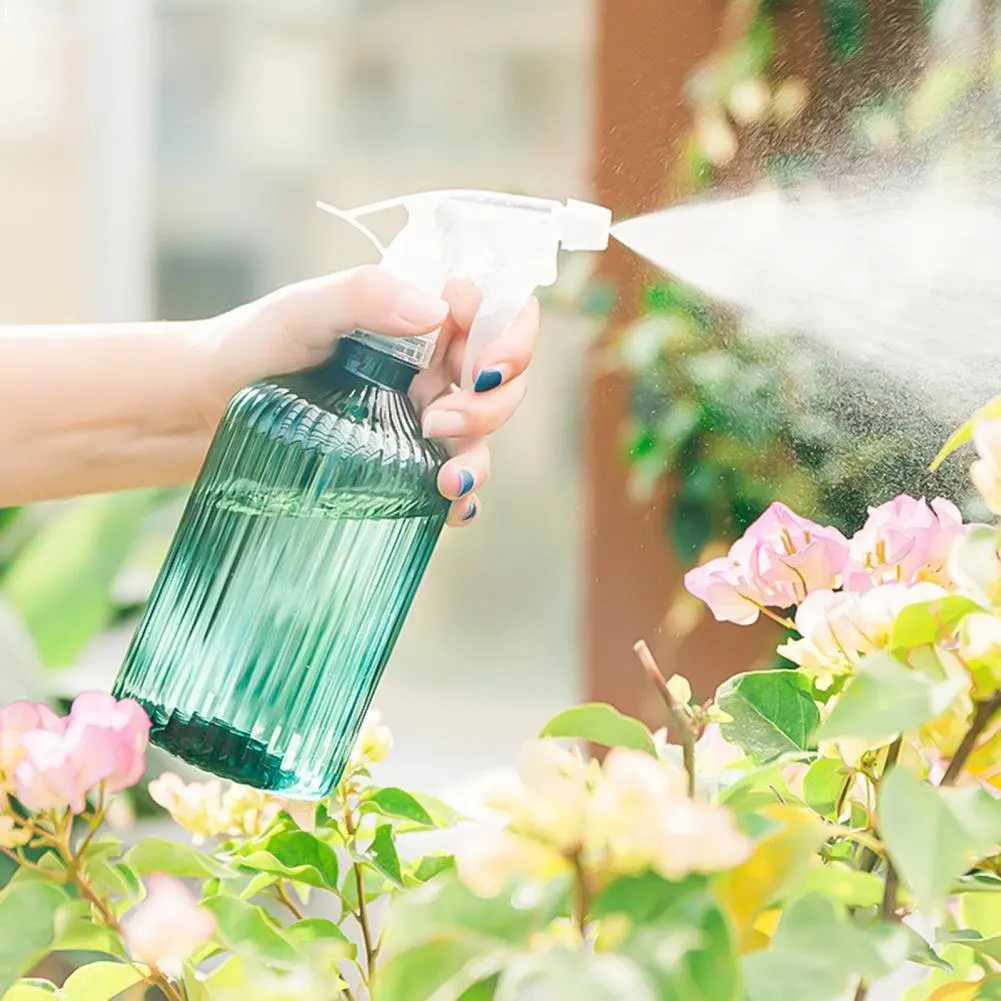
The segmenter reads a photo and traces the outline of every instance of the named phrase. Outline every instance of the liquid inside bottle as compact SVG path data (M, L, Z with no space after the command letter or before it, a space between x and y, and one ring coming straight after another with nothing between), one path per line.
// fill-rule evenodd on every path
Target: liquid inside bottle
M364 343L345 337L330 362L314 372L254 384L233 398L210 450L117 681L114 695L138 700L152 718L152 742L192 764L234 781L296 798L319 798L332 792L341 775L447 516L448 502L437 492L436 475L445 456L439 445L424 439L407 391L417 370Z

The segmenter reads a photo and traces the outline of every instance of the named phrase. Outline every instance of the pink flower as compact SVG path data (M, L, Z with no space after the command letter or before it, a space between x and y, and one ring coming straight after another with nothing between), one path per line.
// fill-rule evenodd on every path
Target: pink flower
M18 700L0 708L0 731L15 731L21 733L37 729L43 729L61 733L65 723L46 705L41 703L35 703L25 700Z
M213 936L216 926L213 916L206 908L198 906L192 894L179 880L162 875L154 875L147 881L148 891L145 900L134 909L124 922L126 941L134 957L140 961L174 975L179 973L182 965L196 950Z
M68 806L75 814L85 810L87 793L103 783L108 792L116 792L135 784L143 776L144 754L148 742L149 720L137 704L128 700L119 703L107 694L87 693L77 698L69 716L60 722L61 729L34 729L21 735L22 755L14 771L16 794L26 807L33 810L64 809Z
M728 554L691 571L685 577L685 587L709 606L717 620L749 625L756 620L761 606L786 608L799 603L812 591L836 586L848 560L848 542L837 529L820 526L798 515L785 505L775 502L764 513L731 548Z
M741 625L751 624L757 620L760 607L767 604L764 594L745 563L747 546L742 546L743 540L739 540L731 549L727 556L715 558L703 565L686 572L684 579L684 585L690 594L706 603L718 621L728 621Z
M14 770L19 761L24 757L22 738L24 734L36 730L41 730L62 733L65 723L46 705L25 700L19 700L0 708L0 787L8 786Z
M918 500L905 494L870 510L863 528L850 541L850 555L853 563L867 572L870 585L894 582L911 583L920 580L945 583L945 567L952 544L969 529L962 522L962 516L954 504L943 498L935 498L930 505L922 498ZM862 590L863 581L854 577L849 585Z
M92 692L80 694L74 702L68 720L68 732L72 733L76 728L101 731L107 754L101 759L95 753L89 764L100 776L109 792L117 792L135 785L142 777L145 767L145 754L148 744L150 720L139 704L132 700L117 700L107 693Z

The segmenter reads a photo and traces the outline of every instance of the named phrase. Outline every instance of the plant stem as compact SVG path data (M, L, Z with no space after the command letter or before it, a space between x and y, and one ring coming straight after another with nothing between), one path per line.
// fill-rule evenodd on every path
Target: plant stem
M996 712L1001 708L1001 690L986 701L977 702L974 717L946 771L940 783L941 786L949 786L955 783L968 759L975 749L976 743Z
M896 912L897 906L897 892L899 885L899 877L895 868L889 862L885 881L884 894L881 905L881 916L883 920L891 922L897 920Z
M365 897L364 874L362 866L359 862L355 861L353 867L358 899L358 908L355 916L361 930L366 958L367 983L371 993L375 974L375 965L379 948L373 943L371 930L369 922ZM346 792L343 799L343 813L345 825L352 847L357 830Z
M582 943L586 941L586 933L591 906L591 891L586 872L581 861L580 852L574 852L570 858L575 874L575 912L576 922L581 935Z
M765 606L758 605L759 612L786 629L795 630L795 624L791 619L778 615Z
M886 761L883 767L883 773L880 778L881 783L897 766L897 762L900 758L900 751L904 744L904 737L898 737L890 746L886 754ZM879 855L868 848L862 853L862 857L859 861L859 867L863 872L870 873L876 868L876 864L879 860ZM888 854L886 861L887 879L893 871L893 865Z
M677 704L669 689L666 681L645 641L639 640L634 645L634 651L646 673L657 689L665 705L670 719L678 733L682 748L684 768L688 776L688 795L694 799L696 785L695 734L691 721L684 709Z
M276 891L280 900L294 916L298 920L302 920L304 916L291 898L285 886L283 881L279 880L276 885Z
M878 840L867 832L854 829L840 825L829 824L825 827L830 833L831 837L852 841L864 847L878 858L883 854L883 847Z

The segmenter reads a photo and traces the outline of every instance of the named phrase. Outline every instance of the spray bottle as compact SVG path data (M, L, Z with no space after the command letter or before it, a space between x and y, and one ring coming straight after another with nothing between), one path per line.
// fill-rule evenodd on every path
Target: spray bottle
M436 477L446 455L438 443L425 439L407 390L434 353L436 334L401 339L358 330L340 340L331 360L310 372L261 381L242 390L231 400L205 461L114 688L116 697L137 699L151 717L153 742L190 763L226 778L295 799L319 799L334 791L446 520L449 504L437 490ZM403 205L409 220L383 254L382 267L436 296L451 277L475 284L481 299L470 333L461 382L469 387L477 355L512 322L536 288L556 281L558 250L603 250L607 245L611 214L600 206L474 191L441 191L408 196L347 211L331 210L379 243L360 220L377 211Z

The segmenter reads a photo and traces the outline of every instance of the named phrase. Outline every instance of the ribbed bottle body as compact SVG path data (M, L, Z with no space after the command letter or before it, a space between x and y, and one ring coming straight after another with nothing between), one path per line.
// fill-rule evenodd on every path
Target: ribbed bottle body
M235 396L220 426L116 682L115 695L139 700L152 718L152 741L194 765L235 781L296 798L321 798L336 786L447 516L448 504L436 490L436 475L445 454L424 438L406 390L414 370L356 342L345 339L331 363L314 373L256 384Z

